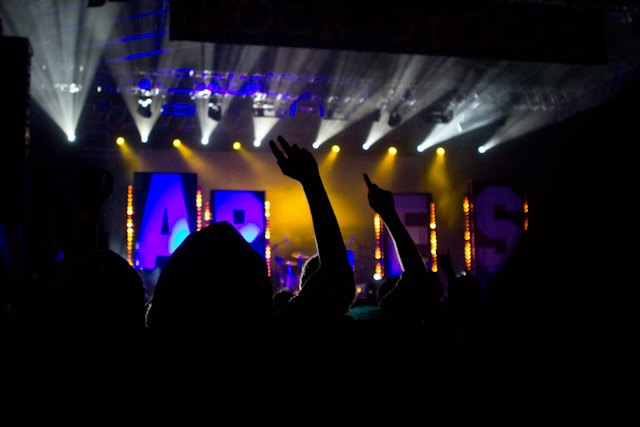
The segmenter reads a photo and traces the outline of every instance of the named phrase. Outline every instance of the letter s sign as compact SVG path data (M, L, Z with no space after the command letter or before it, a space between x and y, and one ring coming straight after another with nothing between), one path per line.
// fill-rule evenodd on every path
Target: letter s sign
M500 271L518 242L522 234L523 198L509 186L486 186L475 196L475 226L476 260L478 269L482 270L490 276Z

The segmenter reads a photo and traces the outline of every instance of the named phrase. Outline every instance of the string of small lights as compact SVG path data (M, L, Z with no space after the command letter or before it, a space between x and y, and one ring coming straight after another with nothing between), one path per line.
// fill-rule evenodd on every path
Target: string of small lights
M265 256L269 278L271 275L270 263L271 255L271 251L270 240L271 236L270 231L270 201L265 201L264 205L265 227Z
M128 188L127 203L127 221L126 225L127 237L127 260L130 265L133 266L133 260L132 256L133 248L134 226L133 221L133 186L129 184Z

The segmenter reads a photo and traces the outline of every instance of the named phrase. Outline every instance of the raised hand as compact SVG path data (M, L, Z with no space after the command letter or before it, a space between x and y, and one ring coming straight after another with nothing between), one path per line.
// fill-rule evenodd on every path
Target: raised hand
M368 189L368 199L370 207L384 218L395 213L395 206L393 196L391 192L380 188L378 185L372 183L367 174L365 172L363 176Z
M270 146L280 168L284 174L300 182L308 201L312 219L320 264L318 271L311 276L315 279L307 282L298 296L305 300L318 302L330 311L337 310L346 313L351 302L355 296L355 286L354 273L350 266L346 250L337 220L318 170L316 161L310 152L295 145L291 146L282 136L277 136L282 150L280 150L274 141L270 141Z
M319 178L319 173L317 163L313 156L308 150L301 148L296 144L290 146L283 136L278 136L278 140L282 148L282 152L273 140L270 141L270 147L283 174L292 178L303 184L310 180Z

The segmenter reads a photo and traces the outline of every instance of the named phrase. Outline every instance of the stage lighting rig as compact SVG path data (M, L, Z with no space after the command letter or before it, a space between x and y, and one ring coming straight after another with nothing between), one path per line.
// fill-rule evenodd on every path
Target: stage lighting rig
M277 108L273 105L259 102L254 102L252 108L252 113L254 117L268 117L281 119L285 116L286 112L283 108Z
M446 93L422 111L421 116L424 122L429 123L449 123L453 118L455 109L464 99L464 95L459 90L455 89Z

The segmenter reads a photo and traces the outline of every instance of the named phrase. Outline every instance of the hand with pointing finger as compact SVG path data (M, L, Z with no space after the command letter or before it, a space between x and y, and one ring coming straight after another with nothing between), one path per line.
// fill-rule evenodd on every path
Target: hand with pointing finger
M378 185L372 183L367 174L364 172L363 176L368 189L368 199L370 207L384 218L389 216L395 214L395 206L393 196L391 192L380 188Z
M290 146L283 136L278 136L278 140L282 148L281 151L273 140L270 141L270 147L283 174L292 178L304 184L311 180L319 178L318 165L312 154L308 150L301 148L296 144Z

